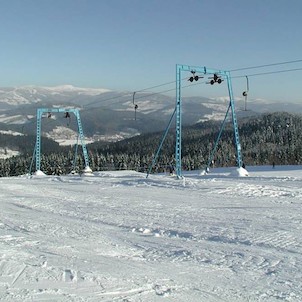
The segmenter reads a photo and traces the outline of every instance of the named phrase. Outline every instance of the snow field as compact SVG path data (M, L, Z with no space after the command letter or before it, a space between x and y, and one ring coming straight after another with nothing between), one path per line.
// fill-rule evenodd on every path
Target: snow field
M200 176L197 172L187 173L182 181L166 175L150 175L147 180L144 174L128 171L94 173L94 176L46 176L40 173L31 177L0 178L0 301L188 301L302 301L302 244L301 235L302 223L301 167L249 167L249 177L236 177L233 169L213 169L209 175Z

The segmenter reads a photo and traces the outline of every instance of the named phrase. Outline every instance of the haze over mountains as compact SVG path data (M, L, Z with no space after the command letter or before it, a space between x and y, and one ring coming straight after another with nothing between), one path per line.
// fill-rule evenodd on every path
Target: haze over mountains
M55 107L66 108L79 108L85 135L88 141L94 141L101 140L114 141L144 133L164 130L175 107L175 98L161 94L143 93L136 93L133 104L133 92L117 91L111 91L107 89L81 88L70 85L64 85L53 87L45 87L29 86L0 89L0 129L1 133L35 134L36 128L36 108L51 108ZM222 97L215 99L200 97L188 97L183 99L182 117L184 125L191 125L201 121L223 119L228 105L228 97ZM77 128L76 120L71 116L71 120L66 120L62 114L52 114L51 118L45 117L42 123L42 134L62 143L68 143L68 138L72 141L76 138ZM248 100L248 111L244 111L244 100L239 98L236 102L236 108L238 117L257 114L265 112L284 111L298 113L302 112L302 104L286 103L274 103L263 100ZM134 104L139 105L135 116Z

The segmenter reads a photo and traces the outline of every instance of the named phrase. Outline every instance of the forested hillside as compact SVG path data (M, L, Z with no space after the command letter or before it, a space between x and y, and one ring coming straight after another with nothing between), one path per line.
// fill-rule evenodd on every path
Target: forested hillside
M245 165L263 165L275 163L277 165L302 164L302 116L285 113L275 113L239 120L239 131L242 150L242 155ZM94 170L132 169L138 171L146 171L160 143L162 133L154 133L135 137L115 143L95 143L88 146L90 161L90 167ZM188 170L200 169L205 167L218 134L221 122L205 122L183 129L182 152L182 158L183 169ZM83 167L83 161L79 147L78 156L75 161L75 148L63 147L56 145L51 145L48 140L43 140L43 150L49 150L42 153L41 168L47 174L62 174L69 173L73 170L80 171ZM232 125L231 121L226 124L225 130L222 135L214 160L214 166L236 166L236 160ZM26 152L19 156L0 161L0 176L18 175L27 173L31 164L32 156L26 147ZM171 128L164 143L154 171L164 171L169 166L174 164L175 133Z

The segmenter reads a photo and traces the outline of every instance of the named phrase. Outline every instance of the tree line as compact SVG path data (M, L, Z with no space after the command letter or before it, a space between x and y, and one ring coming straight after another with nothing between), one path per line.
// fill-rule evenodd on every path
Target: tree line
M238 125L244 165L290 165L302 164L302 116L282 112L284 113L274 113L242 119ZM142 172L146 172L152 161L159 145L162 135L162 131L150 134L145 134L114 143L94 143L87 146L90 161L89 165L93 171L114 170L122 170L127 169ZM185 127L182 132L182 164L184 170L193 170L205 168L219 131L222 122L208 121L193 126ZM61 147L56 143L43 137L42 144L43 153L41 157L41 170L47 174L59 175L82 171L84 167L84 162L80 147L76 158L73 147ZM213 165L217 167L236 166L236 152L234 142L234 134L231 119L226 125L221 137L214 159ZM27 174L33 161L32 156L29 152L29 146L33 152L34 145L34 137L27 139L29 145L23 146L24 152L19 156L0 160L0 176L11 176ZM175 129L170 129L162 148L157 162L152 171L157 172L165 171L175 164L174 154L175 150Z

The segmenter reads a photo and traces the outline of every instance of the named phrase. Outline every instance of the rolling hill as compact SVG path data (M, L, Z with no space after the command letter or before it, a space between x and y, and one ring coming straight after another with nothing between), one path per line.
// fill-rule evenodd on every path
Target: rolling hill
M68 85L54 87L42 87L30 86L0 89L0 132L5 133L16 133L26 136L34 136L36 132L36 112L37 108L79 108L81 113L83 128L87 142L107 141L116 141L142 134L164 130L175 107L175 98L160 94L136 93L134 101L132 92L111 91L107 89L81 88ZM188 97L183 99L182 117L184 125L193 125L202 121L223 119L228 105L228 98L223 97L212 99L201 97ZM77 125L76 120L72 115L70 120L65 119L63 114L53 114L51 118L43 117L42 126L42 135L63 145L75 144L77 136ZM250 107L254 110L242 111L243 100L239 98L236 102L237 114L239 119L265 112L285 111L298 113L302 111L302 105L298 104L273 103L263 100L252 100ZM134 103L138 106L135 116Z

